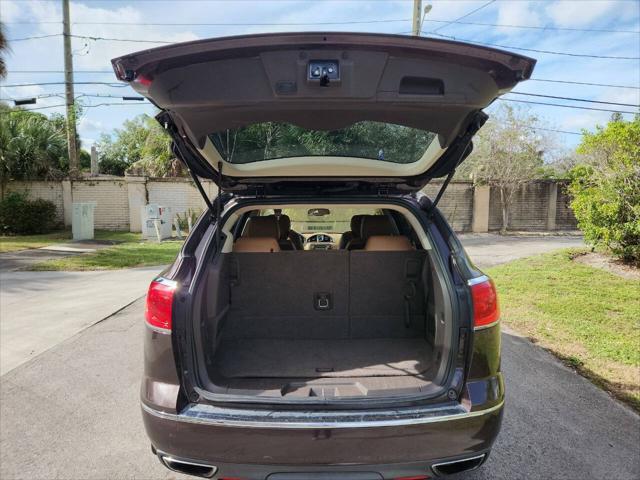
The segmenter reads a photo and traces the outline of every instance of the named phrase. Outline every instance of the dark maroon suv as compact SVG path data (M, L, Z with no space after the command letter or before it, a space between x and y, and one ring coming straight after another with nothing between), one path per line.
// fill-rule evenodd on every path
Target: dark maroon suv
M156 117L172 137L174 154L185 164L208 207L192 231L175 263L152 282L146 301L145 368L141 393L142 413L153 451L169 469L198 476L223 479L316 480L425 479L478 468L486 459L500 429L504 399L504 384L500 368L499 309L493 282L474 267L436 206L460 163L472 152L472 137L488 118L482 109L531 75L535 60L511 53L457 42L389 35L338 33L291 33L223 38L186 43L143 51L113 60L115 73L162 110ZM431 200L420 191L433 179L443 179L439 193ZM219 189L214 190L200 180L213 180Z

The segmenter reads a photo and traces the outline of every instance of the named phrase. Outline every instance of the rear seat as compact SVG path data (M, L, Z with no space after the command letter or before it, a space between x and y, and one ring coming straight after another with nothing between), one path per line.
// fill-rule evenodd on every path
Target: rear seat
M244 253L259 251L235 249L233 253L224 254L228 263L230 294L229 314L224 333L234 338L363 338L413 338L425 335L425 296L427 251L421 250L370 251L364 250L350 252L343 250L315 251L282 251L276 255L272 253Z
M279 227L275 216L256 216L248 219L241 237L236 240L233 246L233 252L257 253L264 252L280 252L279 236Z
M350 250L385 251L409 251L414 249L407 237L400 235L397 227L391 217L384 215L364 215L360 221L360 231L358 235L352 239L346 247Z

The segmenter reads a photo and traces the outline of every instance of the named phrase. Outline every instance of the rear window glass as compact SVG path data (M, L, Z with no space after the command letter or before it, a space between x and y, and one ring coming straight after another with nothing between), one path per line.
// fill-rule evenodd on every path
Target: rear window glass
M279 212L290 217L291 224L291 228L300 233L312 233L316 232L335 233L340 233L351 230L350 226L351 218L355 215L383 215L382 209L344 208L322 209L319 210L327 210L321 215L315 215L314 212L318 209L310 208L285 208ZM260 215L272 215L276 214L275 210L271 209L265 209L260 211Z
M412 163L418 161L435 137L435 133L395 124L369 121L362 121L342 129L329 131L311 130L286 123L270 122L257 123L244 127L217 132L208 136L224 160L230 163L242 164L282 158L312 156L331 156L354 157L398 163Z

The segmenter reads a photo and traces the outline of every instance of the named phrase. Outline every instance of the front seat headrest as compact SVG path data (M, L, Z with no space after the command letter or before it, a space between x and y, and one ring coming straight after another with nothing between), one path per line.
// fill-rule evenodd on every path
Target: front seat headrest
M361 229L362 223L363 220L366 215L365 215L359 214L361 215L356 215L352 216L350 223L350 225L351 231L354 236L359 237L361 233Z
M279 239L279 232L278 223L275 216L255 216L248 219L243 232L242 237L251 237L249 238L266 237L275 239Z
M279 239L287 239L289 232L291 228L291 221L288 215L281 214L277 218L279 229L280 235Z
M361 232L361 239L367 239L372 236L385 235L398 235L399 233L397 227L391 218L386 215L367 215L362 219Z
M237 239L233 246L233 252L249 253L278 252L281 250L276 239L264 237L242 237Z

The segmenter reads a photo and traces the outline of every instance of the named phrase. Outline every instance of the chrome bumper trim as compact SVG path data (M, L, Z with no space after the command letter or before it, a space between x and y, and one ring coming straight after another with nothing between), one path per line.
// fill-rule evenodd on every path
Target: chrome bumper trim
M471 286L489 281L489 277L485 275L481 275L481 276L470 279L467 282L468 286Z
M434 408L422 408L400 409L385 412L373 411L335 411L331 412L303 411L291 411L287 412L247 410L223 408L207 405L193 405L186 408L179 414L158 411L142 403L143 411L155 417L167 420L193 424L212 425L224 427L287 429L326 429L349 428L370 428L417 425L467 419L490 414L502 408L505 400L487 409L468 411L460 405Z

